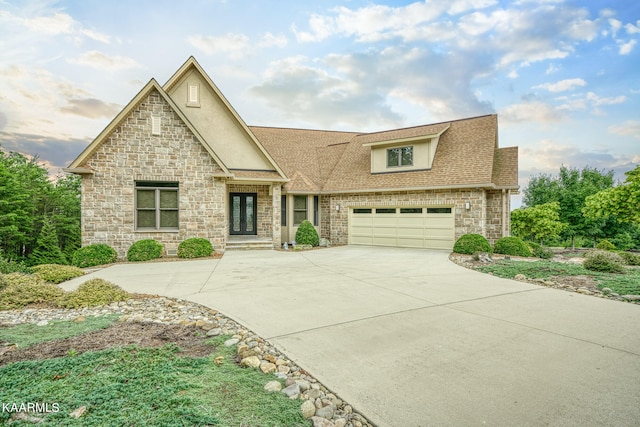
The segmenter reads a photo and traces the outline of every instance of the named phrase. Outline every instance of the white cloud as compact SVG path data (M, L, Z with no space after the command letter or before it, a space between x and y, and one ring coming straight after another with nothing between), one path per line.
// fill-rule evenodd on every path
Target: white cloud
M609 126L608 131L613 134L620 136L630 136L636 139L640 139L640 121L636 120L628 120L623 123Z
M260 47L271 47L275 46L276 47L283 48L287 46L288 40L286 36L280 35L276 36L269 32L267 32L262 38L258 45Z
M622 27L622 22L616 19L612 18L611 17L608 21L611 27L611 30L614 37L615 37L617 33Z
M636 23L636 25L634 25L630 23L626 24L625 27L624 27L628 35L629 34L636 34L640 33L640 21L639 19Z
M234 58L238 58L246 55L249 47L249 39L245 34L229 33L223 36L212 36L196 35L188 37L188 42L195 47L207 54L210 55L218 53L229 53Z
M137 68L142 68L142 65L135 61L134 59L121 56L109 56L101 52L94 50L81 54L78 58L74 58L67 60L71 63L79 65L87 66L98 69L114 71Z
M626 96L622 95L614 97L600 97L596 95L596 94L592 92L587 92L586 99L590 101L593 106L596 107L604 105L611 105L623 103L627 100Z
M48 36L67 35L85 36L97 41L105 43L109 43L109 36L93 30L85 28L68 14L60 12L56 12L52 14L32 17L23 17L17 16L7 11L0 10L0 22L11 25L23 26L32 32Z
M558 72L560 69L560 67L555 64L551 63L548 67L545 72L546 75L549 75Z
M469 10L482 9L498 4L496 0L457 0L453 1L447 12L452 15L459 14Z
M623 42L619 42L619 54L622 55L628 55L632 51L634 47L637 42L636 40L631 40L625 43Z
M510 105L498 112L499 113L501 120L506 123L512 123L535 122L542 123L557 122L563 119L563 115L560 113L550 105L537 101L531 101L533 102L528 102Z
M567 79L559 81L555 83L546 83L539 85L533 87L536 88L540 88L545 89L551 92L562 92L572 90L577 87L582 87L586 85L586 81L580 78L576 78L572 79Z

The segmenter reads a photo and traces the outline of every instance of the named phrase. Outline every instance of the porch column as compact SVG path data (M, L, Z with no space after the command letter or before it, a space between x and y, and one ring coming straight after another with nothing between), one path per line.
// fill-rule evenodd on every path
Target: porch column
M280 248L281 242L281 184L275 183L271 185L273 216L272 214L272 236L274 249Z

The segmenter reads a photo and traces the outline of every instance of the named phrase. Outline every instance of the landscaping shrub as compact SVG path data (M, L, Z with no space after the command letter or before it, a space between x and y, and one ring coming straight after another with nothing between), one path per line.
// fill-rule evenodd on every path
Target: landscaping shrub
M63 308L68 308L91 307L110 304L114 302L123 301L129 299L129 294L125 291L116 285L100 278L96 278L88 281L80 285L77 290L67 293L58 300L58 305Z
M22 273L12 273L4 276L4 280L6 284L5 288L0 291L0 310L17 309L35 303L40 303L55 304L64 293L62 289L54 284L46 283L39 277Z
M555 253L551 249L544 247L537 243L530 241L525 242L531 250L533 256L538 258L545 259L549 259L553 257Z
M78 267L82 268L113 263L117 261L117 253L114 248L106 244L92 244L78 249L73 255L72 260L72 264Z
M619 251L621 252L616 252L624 261L626 265L633 266L640 266L640 255L629 252Z
M45 264L32 267L33 274L47 282L57 284L70 279L81 276L85 273L80 268L72 266L55 264Z
M460 237L455 243L453 249L454 253L467 254L471 255L477 252L483 252L492 253L492 249L489 243L485 237L481 235L477 234L465 234Z
M10 260L0 257L0 274L7 274L16 272L27 273L31 273L31 268L23 262L18 262Z
M596 246L597 249L608 251L612 251L616 249L615 245L612 244L612 243L605 239L601 240Z
M5 278L4 279L4 274L0 274L0 291L2 291L8 284Z
M589 270L601 272L620 273L624 273L626 270L624 266L624 260L617 254L612 252L601 250L592 250L585 253L585 260L583 264L584 267Z
M304 220L300 225L297 230L295 237L296 244L305 244L313 246L319 246L319 237L317 232L315 228L309 220Z
M162 244L152 239L144 239L136 242L131 246L127 252L127 261L145 261L160 258L162 255L164 249Z
M210 256L213 252L213 247L210 241L206 239L202 238L189 238L180 243L177 253L179 257L184 258L193 258L206 257Z
M497 240L494 246L494 252L500 254L516 256L529 257L532 255L531 249L529 247L523 240L517 237L504 237Z

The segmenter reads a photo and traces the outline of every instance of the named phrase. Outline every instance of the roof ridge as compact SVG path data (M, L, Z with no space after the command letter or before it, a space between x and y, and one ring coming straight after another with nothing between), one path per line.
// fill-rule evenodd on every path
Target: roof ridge
M299 131L318 132L341 133L346 133L350 134L359 135L363 134L362 132L354 131L341 131L337 130L315 129L290 127L278 126L270 126L252 125L248 125L249 128L275 129L284 130Z
M400 128L395 128L377 131L364 133L360 133L360 135L372 135L381 133L390 132L400 131L419 128L421 127L434 126L446 124L450 124L456 122L466 121L488 117L497 116L496 112L495 113L487 114L471 117L452 120L447 120L439 122L433 123L429 123L411 126Z

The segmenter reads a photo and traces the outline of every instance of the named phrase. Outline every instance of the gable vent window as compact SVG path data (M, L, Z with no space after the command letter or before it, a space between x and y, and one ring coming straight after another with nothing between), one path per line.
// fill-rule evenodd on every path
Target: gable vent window
M161 133L161 117L151 117L152 127L152 135L160 135Z
M188 93L187 106L190 107L200 107L199 90L199 85L191 84L188 87Z

